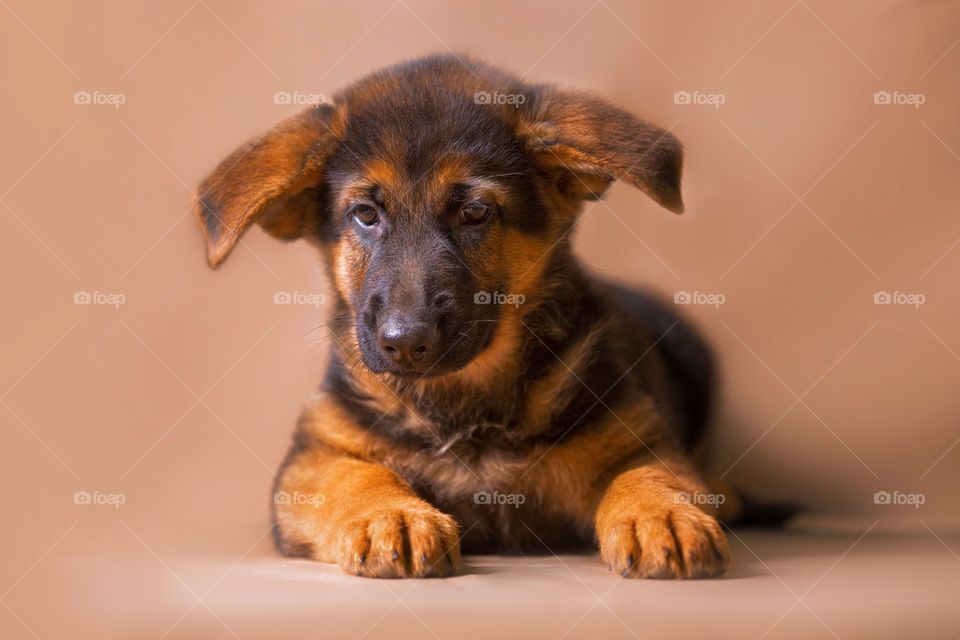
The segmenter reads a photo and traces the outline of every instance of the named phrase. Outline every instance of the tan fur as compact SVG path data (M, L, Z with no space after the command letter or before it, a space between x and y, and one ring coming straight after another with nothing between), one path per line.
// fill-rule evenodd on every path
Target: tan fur
M343 456L315 446L295 455L277 486L275 497L276 524L288 533L288 551L321 561L338 563L345 572L382 577L445 575L457 570L460 565L457 524L453 519L417 497L404 480L381 465Z
M333 151L334 140L330 133L331 108L322 105L310 109L278 125L268 133L248 143L226 158L199 187L195 203L195 211L201 222L208 245L208 259L211 266L218 266L227 256L246 229L255 221L267 222L266 229L287 238L297 237L305 222L303 204L297 197L302 191L317 184L326 157ZM282 216L289 217L289 222L280 223Z
M726 539L711 509L695 504L690 496L706 495L707 489L685 462L671 460L665 463L659 460L621 473L611 482L597 510L596 527L602 558L625 577L684 578L712 577L725 571L730 560Z

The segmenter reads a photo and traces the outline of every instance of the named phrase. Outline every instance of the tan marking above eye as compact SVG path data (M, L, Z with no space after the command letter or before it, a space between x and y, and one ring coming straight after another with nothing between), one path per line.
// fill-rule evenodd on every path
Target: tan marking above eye
M363 178L368 187L375 185L379 186L387 192L398 193L403 193L405 190L405 183L409 182L403 171L397 167L390 161L384 158L373 158L365 162L362 172Z
M469 189L469 193L472 199L488 202L493 202L499 206L503 206L509 198L509 189L495 178L491 177L473 177L463 182Z

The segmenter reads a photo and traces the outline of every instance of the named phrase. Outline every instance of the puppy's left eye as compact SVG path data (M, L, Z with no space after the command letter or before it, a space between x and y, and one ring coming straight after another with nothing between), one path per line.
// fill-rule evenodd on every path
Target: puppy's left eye
M375 225L379 220L379 213L374 207L363 204L354 206L351 210L351 215L356 221L364 227L370 227Z
M463 207L460 212L459 217L461 224L470 225L477 225L486 221L489 217L491 213L491 207L479 202L472 202Z

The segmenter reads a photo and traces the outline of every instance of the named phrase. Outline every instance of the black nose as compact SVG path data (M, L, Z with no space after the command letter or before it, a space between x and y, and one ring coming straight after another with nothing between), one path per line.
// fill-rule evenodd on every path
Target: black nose
M437 331L434 327L424 322L395 319L387 319L380 328L378 336L380 347L385 356L398 363L405 360L409 362L419 362L432 352L437 343Z

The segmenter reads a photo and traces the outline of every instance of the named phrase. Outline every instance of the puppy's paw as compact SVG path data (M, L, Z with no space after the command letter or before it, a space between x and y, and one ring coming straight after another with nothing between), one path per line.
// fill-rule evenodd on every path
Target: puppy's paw
M338 554L338 563L345 573L363 576L384 578L446 576L459 571L461 563L457 525L453 518L433 508L416 504L409 506L380 507L348 521L342 526Z
M709 578L721 575L729 565L730 557L725 535L716 519L690 504L680 503L657 507L647 504L638 505L617 514L598 527L601 556L608 566L625 577L664 578Z

